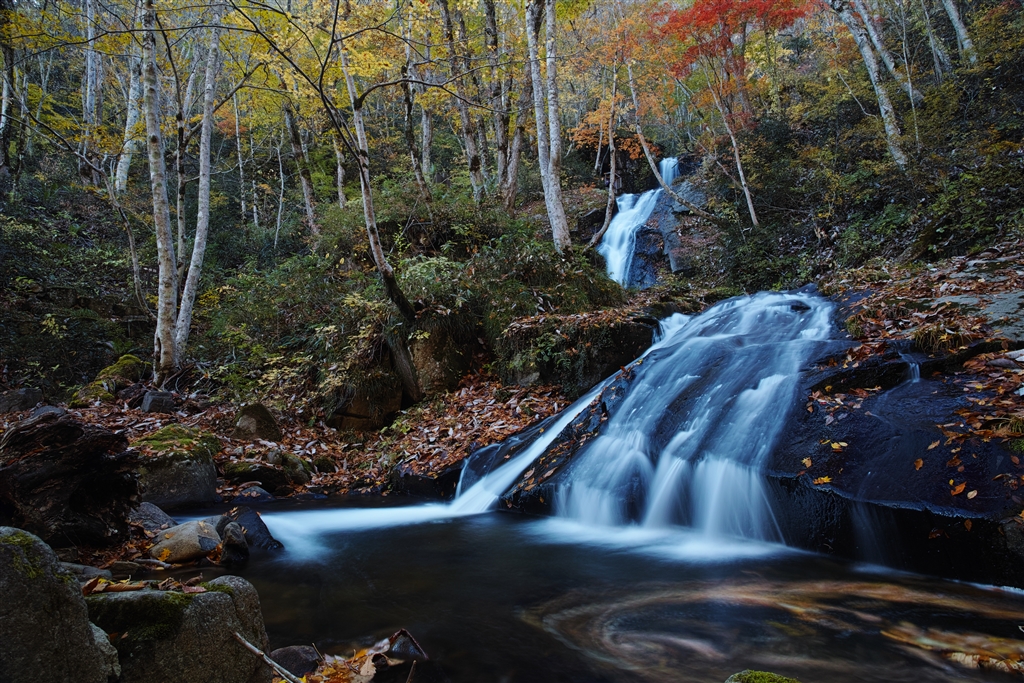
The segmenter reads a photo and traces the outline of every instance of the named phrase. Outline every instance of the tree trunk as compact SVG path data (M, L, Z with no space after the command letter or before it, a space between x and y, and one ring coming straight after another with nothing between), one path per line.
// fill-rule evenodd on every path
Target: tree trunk
M346 199L344 191L344 179L345 175L344 164L344 158L340 136L337 130L334 130L332 137L336 161L336 182L339 207L343 210L346 206Z
M463 143L470 173L470 180L475 201L479 203L482 199L485 186L485 182L477 139L475 123L470 115L466 89L463 81L464 75L459 54L456 50L453 19L447 0L439 0L442 16L445 39L449 52L452 79L455 83L457 96L455 102L459 116Z
M159 268L157 318L154 355L156 381L158 385L178 368L178 359L175 346L175 314L177 306L177 283L173 236L167 191L166 169L164 164L159 85L156 61L156 12L153 0L145 0L143 19L143 92L149 166Z
M853 0L853 6L862 19L869 38L877 53L891 76L900 86L915 105L920 105L924 100L923 96L913 85L908 75L901 72L896 67L894 58L885 45L872 14L864 4L862 0Z
M613 80L611 92L610 111L608 123L609 136L608 141L608 150L610 162L610 169L605 217L601 228L591 239L588 248L594 248L599 244L610 226L616 201L615 184L617 167L614 136L615 124L615 106L616 102L618 65L613 66ZM597 152L600 159L600 145Z
M559 87L557 81L557 60L556 45L557 27L555 5L555 0L545 0L546 30L547 92L549 135L549 183L552 194L552 203L557 215L551 222L552 231L556 249L561 253L571 248L569 229L564 209L560 176L561 172L563 148L561 136Z
M925 27L933 60L933 64L936 80L941 83L947 74L951 72L952 68L951 61L940 37L936 35L931 21L930 14L927 4L927 0L921 0L921 4Z
M245 195L246 189L244 167L244 160L240 127L240 114L237 101L237 93L232 93L232 100L235 123L236 149L239 172L239 197L241 213L241 220L244 225L248 220L248 214ZM252 200L255 202L255 195Z
M114 186L117 193L122 193L126 190L129 171L133 155L138 152L139 142L136 129L140 118L140 103L142 95L141 72L141 60L132 57L129 91L123 141L123 148L116 169Z
M499 70L500 60L500 51L495 2L494 0L485 0L485 33L490 71L490 88L489 99L492 110L495 150L495 183L500 194L507 183L506 179L510 166L509 153L509 128L511 117L508 108L508 96Z
M317 224L314 209L315 203L312 180L296 119L293 107L290 101L286 101L284 108L285 122L290 144L296 163L303 195L306 221L308 227L314 236L319 235L319 228Z
M85 74L83 112L83 121L85 125L85 133L83 137L83 150L86 157L92 164L96 164L95 140L101 120L99 109L100 67L101 69L100 55L95 49L95 41L97 37L96 24L96 0L85 0L86 18L86 33L87 45L85 51ZM81 175L86 178L94 185L98 185L98 179L94 171L84 166Z
M551 130L545 109L545 98L547 87L541 76L538 35L542 11L541 0L532 0L526 4L526 28L528 47L528 61L537 131L538 159L547 212L556 250L561 254L571 247L568 226L561 195L560 178L552 175L551 148L550 136Z
M214 118L217 74L219 70L220 36L219 24L224 5L216 4L214 8L210 31L204 82L203 113L201 128L199 156L198 204L197 219L192 254L178 312L175 343L178 355L183 355L189 337L193 308L200 282L209 228L211 181L211 153Z
M972 65L977 64L977 56L975 48L964 23L961 18L959 11L956 4L956 0L941 0L943 6L953 26L956 35L961 58L966 60Z
M405 48L406 52L406 62L402 68L403 81L402 85L404 109L404 133L406 145L420 197L425 201L430 202L432 197L424 175L419 152L416 146L413 118L414 106L414 93L412 85L407 79L413 75L413 66L411 38L411 29L407 31L403 25L403 32L406 36ZM335 146L336 150L341 151L336 141Z
M860 24L844 0L832 0L831 5L850 32L861 54L876 96L885 132L888 148L893 159L899 168L905 171L907 167L907 158L901 147L899 139L900 133L894 109L880 77L880 72L876 56L865 30Z

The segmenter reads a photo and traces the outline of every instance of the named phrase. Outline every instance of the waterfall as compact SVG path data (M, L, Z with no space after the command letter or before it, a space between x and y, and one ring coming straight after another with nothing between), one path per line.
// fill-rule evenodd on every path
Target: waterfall
M787 293L764 293L723 302L678 326L644 360L632 367L634 378L623 401L604 426L599 436L578 453L557 490L556 514L588 525L611 526L636 525L651 528L682 524L711 537L739 537L771 541L781 540L762 482L763 462L772 450L795 397L800 369L829 334L831 305L817 296Z
M622 286L626 285L635 245L636 231L647 222L664 190L659 188L639 194L625 194L617 198L618 210L602 240L597 250L606 260L608 276ZM667 158L659 162L659 170L666 184L670 186L678 174L678 160L674 158Z

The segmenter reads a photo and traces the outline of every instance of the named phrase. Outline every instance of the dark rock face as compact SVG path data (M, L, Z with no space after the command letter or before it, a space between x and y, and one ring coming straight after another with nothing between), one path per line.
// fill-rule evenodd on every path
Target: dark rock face
M325 422L329 427L341 430L366 431L379 429L387 424L388 419L401 408L402 400L402 393L400 387L374 401L364 394L357 394L342 403Z
M0 414L4 414L14 412L18 412L31 409L43 400L43 396L42 391L36 388L26 388L28 387L0 393Z
M230 482L237 485L249 482L258 482L261 487L278 495L287 495L291 493L290 480L285 470L281 467L262 462L238 461L226 463L224 467L224 477Z
M469 369L472 356L472 348L465 344L461 344L446 330L439 328L429 332L429 336L413 339L409 344L413 365L422 391L428 396L454 389L462 377Z
M236 632L265 652L269 646L256 590L247 581L235 576L224 576L205 584L207 592L194 594L150 590L92 595L86 598L90 617L105 632L123 635L114 640L122 665L121 683L149 683L153 681L174 681L178 683L270 683L270 669L234 639Z
M51 413L26 420L12 427L0 441L0 523L13 524L37 534L49 543L59 546L75 545L80 543L105 545L119 542L128 536L128 514L138 499L138 484L134 471L136 453L128 450L125 438L103 428L84 424L69 415L58 416Z
M58 683L106 683L111 667L95 637L78 582L62 570L55 553L38 538L19 529L0 526L0 625L0 681L7 683L34 683L43 681Z
M232 434L232 439L239 439L250 440L261 439L274 442L280 441L282 437L277 421L266 407L261 404L257 403L245 406L239 412L235 422L235 428Z
M277 649L270 653L270 658L297 677L301 677L316 670L321 658L314 647L304 646L290 646Z
M161 509L157 506L148 502L142 502L138 507L130 513L129 520L131 523L138 524L148 531L154 533L177 525L177 522Z
M249 486L236 495L230 502L234 505L247 505L273 502L276 498L266 490L259 486Z
M240 526L248 546L252 548L258 548L268 550L278 550L284 547L282 543L275 539L257 511L243 505L239 505L228 511L224 517Z
M405 463L393 469L390 476L391 492L393 493L425 498L449 500L454 498L462 470L462 463L457 463L431 476L416 473Z
M176 409L173 396L170 392L158 391L147 391L144 395L141 402L140 408L143 412L160 413L174 413Z
M216 492L217 474L212 457L222 449L219 439L211 434L198 432L176 425L169 425L135 442L153 452L140 457L139 476L144 500L165 509L175 509L220 502L220 497Z

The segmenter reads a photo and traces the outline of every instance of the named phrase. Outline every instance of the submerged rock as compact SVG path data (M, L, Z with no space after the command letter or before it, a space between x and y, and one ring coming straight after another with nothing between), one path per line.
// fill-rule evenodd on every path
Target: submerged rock
M54 552L37 537L19 529L0 527L0 663L0 681L7 683L106 683L115 663L110 661L105 634L100 640L94 633L78 583L73 577L62 570Z
M139 478L143 488L142 496L144 500L165 509L172 509L220 502L220 497L217 493L217 475L213 457L221 450L221 443L215 436L173 424L165 427L136 441L135 446L144 447L146 452L140 458Z
M172 681L179 683L269 683L271 676L270 668L234 639L235 632L263 651L269 648L257 592L250 583L236 576L223 576L203 585L207 592L192 594L152 590L95 594L86 598L90 617L105 632L117 635L113 640L122 664L121 683L150 683L154 681Z

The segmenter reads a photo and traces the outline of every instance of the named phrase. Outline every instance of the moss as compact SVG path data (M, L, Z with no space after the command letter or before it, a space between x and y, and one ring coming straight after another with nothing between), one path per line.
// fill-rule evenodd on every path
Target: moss
M725 683L800 683L795 679L768 672L746 670L730 676Z
M39 540L26 532L18 530L0 537L0 544L15 546L22 552L14 553L12 558L14 569L31 579L39 579L45 572L39 547Z
M244 477L254 472L257 466L255 464L247 462L227 462L223 467L225 478L231 480L236 477Z
M1013 439L1007 442L1007 446L1012 452L1020 454L1024 454L1024 438L1016 438L1018 439Z
M97 401L104 403L109 403L114 401L115 397L112 392L116 389L116 385L109 380L105 380L97 379L80 389L70 403L70 407L75 408L81 408L91 406Z
M226 594L233 597L234 595L234 590L231 586L223 584L207 582L204 582L199 585L210 592L217 592Z
M210 460L220 451L222 446L220 440L214 435L189 429L180 425L173 424L164 427L134 442L134 446L142 447L156 454L156 458L174 461L189 460Z
M180 629L184 618L184 613L193 600L194 595L167 591L147 591L131 594L95 595L86 597L90 620L106 632L112 634L119 633L124 635L114 641L119 653L129 653L143 643L168 639L174 637Z
M132 384L140 381L146 377L149 371L149 366L143 361L136 356L129 354L125 354L119 358L117 362L101 370L96 379L112 379L117 380L126 384Z

